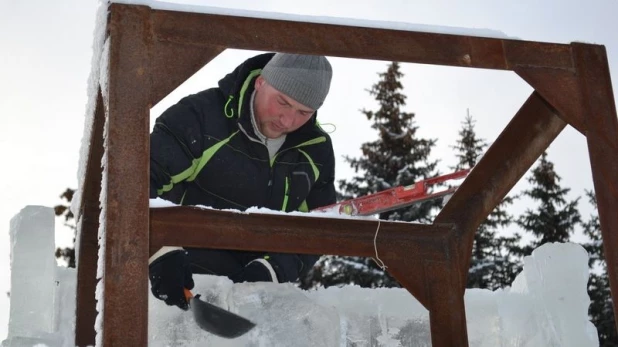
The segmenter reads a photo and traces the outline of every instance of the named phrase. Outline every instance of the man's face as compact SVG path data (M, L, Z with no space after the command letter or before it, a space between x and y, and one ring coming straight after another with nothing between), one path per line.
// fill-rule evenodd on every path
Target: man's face
M260 132L268 138L277 138L285 134L293 132L310 120L315 111L314 110L299 103L288 96L280 92L266 82L261 75L256 79L255 86L256 92L254 105L255 119Z

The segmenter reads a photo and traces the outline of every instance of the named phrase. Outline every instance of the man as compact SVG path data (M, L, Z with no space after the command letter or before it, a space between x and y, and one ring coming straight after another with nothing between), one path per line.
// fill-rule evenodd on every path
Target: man
M270 53L250 58L221 80L218 86L187 97L168 109L157 119L151 137L150 198L160 197L182 205L205 205L220 209L234 209L243 210L255 206L284 211L306 211L335 202L334 175L334 154L330 138L319 126L316 120L316 111L323 103L329 91L332 69L327 59L322 56ZM182 288L193 289L192 273L226 275L235 282L253 282L262 281L285 282L295 281L312 267L320 256L314 255L270 253L164 247L150 258L151 290L155 297L184 309L188 308Z

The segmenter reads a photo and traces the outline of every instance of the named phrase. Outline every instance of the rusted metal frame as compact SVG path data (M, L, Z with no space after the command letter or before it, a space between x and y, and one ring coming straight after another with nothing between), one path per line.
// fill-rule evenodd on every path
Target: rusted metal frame
M516 66L512 69L542 96L549 103L559 112L556 114L584 135L586 134L586 128L584 114L582 107L581 94L579 90L579 83L577 75L574 70L530 67L526 66Z
M155 105L166 96L219 54L226 49L225 47L215 46L194 45L183 43L179 43L168 41L153 41L151 67L152 71L151 82L151 95L150 104Z
M81 347L95 345L95 336L96 302L95 298L98 251L98 232L99 226L101 181L102 177L101 162L104 150L103 145L103 131L105 119L101 89L98 90L89 147L85 178L82 189L80 209L76 216L79 227L79 238L77 268L75 345Z
M555 111L537 92L533 92L515 116L487 151L453 196L435 219L436 223L454 224L461 239L460 244L461 250L459 263L466 271L469 267L470 259L473 246L475 232L478 227L547 148L565 127L567 123L557 116ZM462 270L461 291L465 290L467 272Z
M397 272L410 277L403 278L393 274L421 303L427 304L427 293L423 280L422 260L441 261L448 257L447 240L453 229L451 225L430 225L394 222L367 220L311 217L270 214L248 214L187 207L154 208L150 209L150 254L154 253L163 246L179 246L205 248L314 254L326 254L352 256L375 257L377 245L380 259L382 257L389 267L398 268L394 263L407 265L412 270Z
M605 47L598 45L572 43L581 90L581 99L583 103L583 116L588 130L586 134L595 191L597 202L604 252L613 300L614 315L618 318L618 261L618 215L615 211L618 207L618 124L616 108ZM618 330L618 319L616 322Z
M571 69L572 67L569 59L565 59L566 56L563 45L557 45L541 43L534 43L505 40L485 39L436 34L415 33L411 33L417 41L412 50L409 49L410 42L406 42L406 50L414 54L407 54L401 53L401 47L396 47L391 50L382 50L374 56L365 56L362 54L365 46L362 42L375 44L375 41L352 40L361 44L355 44L354 53L350 54L350 48L345 45L344 35L335 39L337 45L343 49L344 53L337 54L337 47L333 47L328 40L329 47L320 47L320 36L325 32L319 30L326 25L318 24L312 31L312 36L308 39L315 42L308 46L304 42L299 43L293 40L284 40L281 44L279 49L276 48L276 43L270 42L263 42L263 38L254 38L259 43L251 42L242 42L237 35L232 37L232 41L241 42L238 47L234 48L255 49L265 49L258 46L261 45L266 45L268 50L303 52L302 50L306 49L308 53L345 56L370 59L378 59L395 60L445 65L508 69L515 65L526 65L546 67L554 67L562 69ZM307 30L307 23L297 23L282 21L271 21L279 24L268 24L260 23L267 26L271 26L270 30L277 30L276 34L287 33L294 32L285 26L290 25L293 29L298 30L298 26L302 25L302 30ZM191 42L192 38L189 36L188 40L172 35L167 35L167 31L164 36L157 32L157 36L165 37L165 40L183 42ZM399 35L403 33L410 34L409 32L388 31L392 34L386 38L399 42ZM229 39L224 38L230 33L223 30L217 30L211 21L208 26L224 36L223 42ZM542 54L530 55L530 51L534 51L534 45L544 49ZM212 45L214 36L212 31L206 33L206 36L211 35L210 40L196 40L208 42ZM236 17L235 19L239 21L265 21L258 19L249 19ZM441 47L441 49L431 50L426 51L422 54L417 52L430 47ZM462 50L453 49L449 50L443 48L449 45L455 48L461 46L465 46ZM481 60L476 56L480 51L482 56L490 56L485 60ZM352 27L341 27L337 29L344 33ZM369 37L373 38L372 33L363 33L367 35L360 37L365 39ZM376 29L356 28L352 30L367 30L371 31ZM254 33L256 32L254 23L248 23L252 28ZM466 273L456 275L465 280ZM458 40L470 40L473 42L462 43ZM559 124L554 120L549 125L555 126ZM292 34L296 39L298 34L303 32L297 32ZM459 256L459 258L465 260L468 256ZM330 28L327 34L330 35L333 28ZM379 33L380 36L385 37L386 33ZM271 35L272 38L276 37L279 41L278 35ZM397 59L402 55L408 58ZM241 37L242 39L244 34L240 32ZM437 46L433 46L432 43L437 43ZM474 230L472 230L472 240L473 238ZM261 32L267 32L267 30L261 30ZM475 54L465 53L467 52L472 52ZM183 14L186 15L196 15L194 14ZM470 242L470 252L472 247ZM460 283L465 283L465 281L460 281ZM347 35L348 40L351 36ZM355 35L354 38L360 38ZM220 18L223 16L215 16ZM247 26L247 23L242 24ZM536 160L537 156L532 161ZM297 46L304 46L300 48ZM553 129L556 127L549 127Z
M467 274L467 268L462 268L458 261L458 254L457 235L453 232L448 239L446 257L442 262L424 261L426 275L426 283L430 300L429 309L432 346L468 346L466 314L464 299L464 292L458 289L466 286L461 281L466 278L461 273Z
M104 274L102 279L104 290L102 320L102 342L104 346L147 346L148 337L147 331L148 309L148 255L149 233L148 223L149 185L149 113L151 68L150 63L151 38L149 24L149 10L143 7L125 7L120 10L114 7L111 12L108 26L110 43L109 60L108 108L105 145L106 149L103 183L106 190L103 217L105 222L104 245Z
M163 10L153 10L153 33L160 40L165 40L196 45L210 45L241 49L302 53L355 58L406 62L493 69L509 69L512 64L573 69L569 45L455 35L360 27L257 18L169 11Z
M444 226L382 221L378 229L378 220L369 220L338 218L309 217L294 215L247 213L237 213L187 206L180 207L158 208L150 208L150 253L154 252L162 246L179 246L256 251L266 250L278 252L367 256L375 256L374 239L377 230L380 247L389 249L399 243L410 239L418 241L418 245L410 244L412 252L437 260L443 258L436 255L444 249L440 242L433 242L445 237L450 228Z
M516 67L524 67L547 68L573 71L574 69L570 46L565 44L561 44L542 42L515 40L502 40L503 46L506 69L512 70Z

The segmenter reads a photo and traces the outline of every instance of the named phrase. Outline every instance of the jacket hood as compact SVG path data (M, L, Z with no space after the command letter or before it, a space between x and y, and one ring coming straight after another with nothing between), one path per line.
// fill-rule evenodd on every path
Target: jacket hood
M274 55L274 53L265 53L250 58L246 60L225 76L219 81L219 87L226 96L239 94L240 91L245 80L253 70L262 69ZM251 91L253 90L253 86L251 86Z
M228 98L233 97L231 107L237 110L237 104L240 99L244 99L243 104L243 109L245 114L250 108L246 104L252 99L250 97L254 90L254 84L250 83L248 87L244 92L245 94L243 98L239 97L242 91L242 87L251 72L257 69L263 69L266 64L267 64L276 53L265 53L250 58L246 60L225 76L218 82L219 87L223 94ZM317 110L311 119L297 131L304 131L314 127L317 123ZM242 115L239 116L243 119Z

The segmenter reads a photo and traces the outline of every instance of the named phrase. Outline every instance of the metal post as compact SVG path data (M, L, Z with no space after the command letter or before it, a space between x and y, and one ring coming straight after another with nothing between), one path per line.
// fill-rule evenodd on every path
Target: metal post
M77 217L80 226L79 233L79 250L77 262L77 272L75 345L81 347L95 345L95 336L96 304L95 296L98 252L98 237L100 206L99 198L101 190L101 181L102 177L101 162L104 150L103 145L103 133L105 118L102 96L99 88L93 121L85 179L82 194L82 199L80 211Z
M112 10L109 25L110 38L109 73L108 108L106 147L106 161L103 180L106 193L103 210L105 223L104 244L104 255L102 341L105 346L147 346L148 299L149 191L149 130L150 88L150 49L149 8L137 6Z
M606 262L612 296L618 298L618 214L616 210L618 203L618 124L616 108L605 47L597 45L574 43L573 48L577 71L579 77L583 107L585 111L584 117L587 127L587 139L602 236L604 253ZM614 315L618 318L618 300L613 300ZM616 322L618 330L618 320Z

